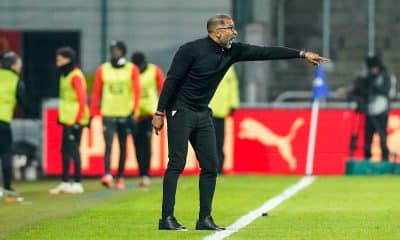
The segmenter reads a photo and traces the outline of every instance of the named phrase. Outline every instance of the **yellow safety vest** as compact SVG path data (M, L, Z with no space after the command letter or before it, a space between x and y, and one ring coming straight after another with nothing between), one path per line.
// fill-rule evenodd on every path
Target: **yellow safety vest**
M70 72L67 76L60 76L60 91L59 114L59 120L61 123L70 125L75 123L76 117L78 113L79 109L79 101L76 93L72 85L72 80L74 76L78 75L82 80L82 86L86 92L86 83L85 78L82 72L79 68L76 68ZM89 113L88 106L85 104L84 112L79 124L84 125L88 124L89 120Z
M11 122L13 116L14 110L17 100L16 98L18 81L19 78L17 74L10 70L4 69L0 69L0 121L3 121L9 123Z
M158 93L156 75L156 71L157 67L153 64L148 64L146 70L140 75L140 79L141 95L139 108L136 114L134 115L139 117L141 116L152 115L156 110L158 97Z
M102 92L101 111L103 116L114 117L127 117L132 113L133 109L134 99L133 101L134 93L132 90L132 70L134 66L132 63L126 63L123 67L119 68L115 68L108 62L102 65L102 73L103 87Z
M238 108L239 104L239 96L238 81L236 73L233 66L228 69L228 70L219 85L209 105L213 112L213 117L219 118L223 118L227 117L232 109Z

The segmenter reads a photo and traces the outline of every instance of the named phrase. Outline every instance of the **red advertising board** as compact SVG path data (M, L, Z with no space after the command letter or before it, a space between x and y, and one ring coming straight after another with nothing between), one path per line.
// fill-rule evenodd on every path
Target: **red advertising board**
M0 52L4 51L5 50L11 50L17 53L17 54L21 54L21 35L20 31L8 30L0 30Z
M245 172L250 173L293 174L304 174L305 170L309 129L310 115L310 111L306 109L304 110L242 110L237 112L235 116L235 146L234 153L235 159L234 172L239 173ZM319 174L342 174L344 171L344 165L348 155L349 137L352 112L347 110L322 110L319 114L319 119L317 129L315 152L314 173Z
M226 125L224 172L236 174L250 173L255 174L304 174L305 170L310 119L310 109L242 109L236 111L234 117L227 120ZM352 130L360 120L355 115L352 110L338 109L323 109L319 111L313 173L318 174L343 174L345 170L345 163L349 156L350 137ZM103 174L104 165L103 161L104 143L100 118L95 118L90 129L84 129L81 145L82 169L84 175L99 175ZM44 172L49 175L59 175L61 171L61 128L57 123L57 109L45 109L44 114L44 126L43 130L44 138L43 150L44 154L43 160ZM160 136L153 136L152 143L151 174L156 175L162 175L168 162L166 133L165 129ZM393 152L400 152L400 110L393 110L390 115L388 125L388 147ZM126 170L127 175L137 174L138 170L133 139L129 137L128 142ZM190 149L184 174L198 173L199 169L193 151ZM111 164L113 171L117 170L118 160L118 142L115 137L112 153ZM379 137L375 135L372 145L373 159L380 159ZM362 158L362 142L363 136L361 135L358 142L358 148L354 155L358 158Z

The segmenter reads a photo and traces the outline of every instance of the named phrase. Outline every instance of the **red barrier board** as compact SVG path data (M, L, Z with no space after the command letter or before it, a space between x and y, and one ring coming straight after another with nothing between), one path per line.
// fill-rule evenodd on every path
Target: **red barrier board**
M21 35L20 31L10 30L0 30L0 51L11 50L17 53L17 54L21 54Z
M235 161L234 172L239 173L243 172L250 173L291 174L304 174L305 170L310 118L310 112L307 108L306 110L244 110L238 111L235 117L235 146L241 146L235 148ZM319 114L319 119L317 129L315 152L314 173L319 174L342 174L344 171L344 164L348 154L349 138L351 118L351 111L341 110L322 110Z
M261 174L304 174L305 169L310 119L310 109L241 109L236 111L234 116L226 121L225 154L224 172L238 174L246 173ZM313 173L318 174L343 174L345 170L345 163L349 156L350 137L352 131L360 121L352 110L336 109L322 109L319 113L316 141ZM103 175L104 163L103 159L104 147L101 118L94 118L90 129L84 129L81 145L82 171L83 175ZM43 150L43 163L45 175L59 175L61 171L61 128L57 123L57 109L45 109L44 114L43 135L44 139ZM168 162L166 133L163 129L161 136L153 136L152 143L151 174L156 175L162 175ZM393 110L390 115L388 125L388 147L393 152L400 152L400 110ZM138 169L132 137L128 137L128 142L126 170L126 175L134 175L138 173ZM198 165L192 150L190 149L184 174L190 174L199 172ZM115 136L112 152L111 165L113 171L117 170L118 160L118 142ZM375 135L372 145L373 159L378 160L380 155L379 137ZM362 158L363 136L362 124L355 158Z

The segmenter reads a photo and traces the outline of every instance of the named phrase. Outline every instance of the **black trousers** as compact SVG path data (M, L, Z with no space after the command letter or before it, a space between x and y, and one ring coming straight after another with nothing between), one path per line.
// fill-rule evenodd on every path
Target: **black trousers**
M5 122L0 121L0 158L2 163L3 187L4 189L11 190L12 172L11 151L10 153L12 141L12 134L10 124Z
M81 163L80 152L79 148L81 140L82 132L82 126L76 125L71 126L63 126L62 143L62 150L61 148L62 156L62 182L69 182L69 176L70 162L72 158L74 165L74 182L81 182Z
M103 132L106 146L104 159L105 161L105 174L111 174L111 152L113 141L114 134L117 133L119 144L120 149L119 162L118 168L117 177L123 177L125 167L126 157L126 141L128 132L131 128L133 124L133 119L130 117L103 117Z
M218 173L223 173L224 158L224 154L223 150L225 133L225 118L217 118L213 117L213 121L215 130L216 140L216 144L218 160Z
M388 160L389 155L389 151L387 145L387 128L388 114L386 111L385 113L378 115L374 116L368 115L366 116L365 133L365 137L364 154L365 158L371 158L371 145L374 133L376 132L379 134L382 153L382 160Z
M188 149L188 140L192 144L201 169L199 181L200 203L199 219L211 214L212 202L215 189L217 173L217 158L215 138L215 133L210 110L195 112L183 107L179 107L167 111L168 138L169 160L163 181L163 192L162 217L173 216L174 212L175 198L178 178L184 169L186 161Z
M139 176L149 176L150 163L151 153L151 146L152 124L152 117L150 116L144 118L137 121L134 133L135 144L136 150L136 155L138 160L139 170Z

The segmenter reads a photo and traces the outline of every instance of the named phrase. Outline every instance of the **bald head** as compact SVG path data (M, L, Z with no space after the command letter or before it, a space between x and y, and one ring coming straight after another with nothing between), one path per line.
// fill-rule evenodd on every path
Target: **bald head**
M217 26L225 25L224 24L224 20L231 20L232 18L230 16L222 14L218 14L220 15L216 15L208 19L207 24L207 29L208 33L210 33L214 31Z

